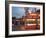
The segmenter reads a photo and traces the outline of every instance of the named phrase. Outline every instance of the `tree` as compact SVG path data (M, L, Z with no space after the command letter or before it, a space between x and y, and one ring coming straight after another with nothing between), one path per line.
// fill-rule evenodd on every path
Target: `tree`
M27 7L23 8L25 9L25 13L27 16L29 8Z
M29 8L27 7L23 8L25 9L25 15L27 16ZM25 24L26 26L26 18L24 16Z
M15 24L16 17L12 17L12 24Z
M40 13L40 9L36 11L39 15Z
M13 20L17 18L16 17L12 17Z

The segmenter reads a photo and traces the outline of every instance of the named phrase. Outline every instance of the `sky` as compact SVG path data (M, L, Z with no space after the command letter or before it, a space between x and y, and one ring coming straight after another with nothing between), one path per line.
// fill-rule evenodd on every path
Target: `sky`
M18 18L22 18L20 17L25 16L25 12L24 8L20 7L13 7L12 10L12 16Z
M22 18L20 17L25 16L25 11L24 7L12 7L12 16L18 18ZM35 12L35 9L31 7L29 7L29 10ZM38 11L38 8L37 9Z

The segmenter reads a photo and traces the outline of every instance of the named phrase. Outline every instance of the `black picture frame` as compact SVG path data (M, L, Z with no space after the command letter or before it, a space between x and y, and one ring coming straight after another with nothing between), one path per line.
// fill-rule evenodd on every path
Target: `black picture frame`
M19 37L30 36L34 36L45 35L45 3L39 2L26 2L22 1L24 2L20 1L5 1L5 37ZM32 4L43 5L43 33L32 34L28 34L18 35L8 35L9 33L9 29L8 31L9 27L8 25L9 15L9 9L8 11L9 7L8 8L9 4L8 6L9 2L12 2L13 4L17 3L21 3Z

